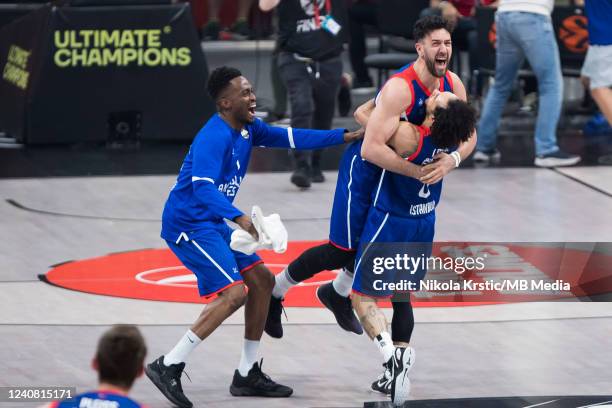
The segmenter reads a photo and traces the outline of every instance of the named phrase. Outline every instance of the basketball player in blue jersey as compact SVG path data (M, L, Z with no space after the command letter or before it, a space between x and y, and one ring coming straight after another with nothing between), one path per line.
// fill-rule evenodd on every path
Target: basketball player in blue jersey
M460 100L466 101L465 88L458 76L447 69L452 53L450 33L444 20L436 16L428 16L415 23L414 37L417 41L418 60L400 69L385 85L377 99L388 100L388 87L400 88L395 94L402 109L394 117L395 123L393 131L385 130L384 138L377 137L366 127L370 135L370 141L367 151L377 166L356 166L362 163L359 151L352 145L346 152L340 167L330 226L330 243L308 249L276 277L265 331L272 337L280 338L283 334L281 320L282 307L281 300L288 289L324 270L331 270L344 267L332 283L322 285L317 291L317 295L323 304L333 312L339 325L345 330L361 334L362 328L353 313L349 297L353 279L352 266L357 246L355 243L363 226L364 217L359 217L370 205L370 193L376 186L378 166L429 183L436 183L446 174L459 165L460 161L470 155L476 144L475 132L469 139L459 145L455 158L441 153L436 161L424 167L418 166L402 159L388 144L400 123L400 119L419 125L426 119L426 102L433 92L448 91L455 93ZM355 118L363 127L376 105L372 99L356 110ZM377 143L385 143L385 148L381 150Z
M410 391L410 382L407 375L414 362L415 352L409 345L414 325L414 319L409 296L393 300L392 336L389 332L387 320L376 304L376 299L389 298L395 293L381 282L394 282L392 275L381 275L373 270L373 259L391 257L386 248L375 245L379 243L415 243L422 253L408 255L429 257L434 235L435 209L440 199L442 180L432 184L427 183L395 173L384 170L380 174L360 239L360 245L357 251L351 301L366 333L375 343L382 355L386 370L371 387L384 393L389 387L394 404L401 404L406 400ZM448 92L435 92L427 101L427 115L422 126L410 128L419 140L417 149L406 159L423 167L438 160L442 154L449 154L458 161L456 146L470 138L474 131L476 119L474 110L465 102ZM422 267L411 277L417 288L426 271ZM366 126L372 126L372 116ZM438 103L446 107L435 107Z
M256 98L251 83L235 68L221 67L211 73L208 84L208 91L217 104L218 113L212 116L195 138L183 163L175 185L170 192L163 212L161 236L181 262L196 275L200 295L204 297L219 295L204 308L200 316L173 349L147 366L144 372L171 402L180 407L191 408L192 404L184 395L180 380L188 355L228 317L244 304L245 308L245 336L239 367L235 372L229 392L235 396L289 397L293 392L291 388L276 383L261 371L261 365L256 361L260 338L265 324L274 277L256 254L247 255L231 250L229 244L232 231L223 219L231 220L257 238L257 233L249 217L232 205L248 166L252 146L306 149L315 149L357 140L363 135L363 131L351 132L341 129L326 131L270 127L255 117ZM245 285L249 288L247 297Z
M92 407L137 408L146 408L146 406L139 403L127 396L135 380L143 374L143 363L147 351L144 339L137 327L132 325L116 325L104 333L98 343L97 350L92 362L92 367L98 372L99 384L96 390L76 395L67 400L53 402L44 406L44 408L69 408Z

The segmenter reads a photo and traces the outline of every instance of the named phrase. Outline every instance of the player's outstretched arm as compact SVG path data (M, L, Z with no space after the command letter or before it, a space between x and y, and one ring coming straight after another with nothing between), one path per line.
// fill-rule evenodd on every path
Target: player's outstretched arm
M257 118L253 124L253 146L265 147L290 148L300 150L307 150L323 148L335 145L351 142L362 138L365 130L361 129L351 132L344 129L319 130L294 128L286 128L270 126Z
M403 159L390 148L387 144L399 126L401 115L412 102L412 94L408 85L402 78L391 78L383 88L370 117L367 123L361 154L364 159L386 170L418 179L421 175L420 167Z

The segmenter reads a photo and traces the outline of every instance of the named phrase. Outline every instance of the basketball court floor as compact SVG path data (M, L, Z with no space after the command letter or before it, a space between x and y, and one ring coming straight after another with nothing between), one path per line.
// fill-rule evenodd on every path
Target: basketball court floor
M117 291L117 296L91 294L53 286L38 279L56 263L97 258L113 253L165 247L159 236L159 215L175 175L42 178L8 178L0 180L0 218L2 222L0 337L1 386L51 385L74 386L81 391L97 382L89 364L97 338L111 323L137 323L143 330L149 346L149 361L168 350L200 311L200 304L122 298L121 286L136 276L131 269L117 274L129 261L112 261L96 266L85 264L73 278ZM539 302L501 305L415 308L416 326L412 342L418 357L412 373L412 399L425 399L521 396L548 396L612 394L612 302ZM607 167L578 167L564 170L521 168L460 169L447 177L437 220L437 241L463 241L612 242L612 169ZM355 407L384 398L367 390L380 371L382 362L374 345L366 337L345 333L335 325L331 314L319 307L288 307L284 338L278 341L264 335L261 353L265 371L296 390L289 400L236 399L227 390L239 358L243 332L241 309L195 351L186 368L192 382L183 376L185 392L199 407ZM244 210L257 203L266 212L278 212L285 221L291 241L318 241L326 238L335 178L334 172L326 172L327 182L299 192L288 182L288 172L250 174L244 182L236 204ZM146 378L135 385L134 396L153 407L168 407L167 401ZM150 280L146 291L152 300L161 283ZM277 272L286 259L271 266ZM147 251L137 252L136 258L147 257ZM334 276L328 272L320 281ZM92 277L92 270L102 272Z

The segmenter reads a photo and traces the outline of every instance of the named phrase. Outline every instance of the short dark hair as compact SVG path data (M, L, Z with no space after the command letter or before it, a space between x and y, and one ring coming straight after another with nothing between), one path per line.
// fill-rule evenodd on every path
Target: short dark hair
M147 351L146 345L143 337L139 329L133 325L115 325L104 333L99 340L95 357L97 361L99 376L99 381L126 388L131 388L142 367Z
M447 21L440 16L436 15L429 15L419 19L415 24L413 30L413 37L415 41L420 41L433 31L440 29L444 29L450 32L452 31Z
M208 92L214 101L216 101L221 93L228 85L230 81L237 77L242 76L242 73L238 69L231 67L223 66L213 70L210 75L208 80L207 87Z
M431 135L434 145L439 148L456 148L460 143L468 140L475 128L476 120L476 113L473 107L466 102L459 99L454 99L448 103L446 108L439 107L435 109L433 123L431 127Z

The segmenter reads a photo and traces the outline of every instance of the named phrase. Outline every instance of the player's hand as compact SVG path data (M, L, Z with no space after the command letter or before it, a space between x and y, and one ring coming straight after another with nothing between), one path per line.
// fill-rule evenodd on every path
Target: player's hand
M452 170L455 168L456 163L453 157L448 154L444 153L439 153L433 157L434 162L424 166L421 169L421 171L424 175L418 179L425 184L434 184L438 182Z
M344 141L345 143L349 143L358 140L363 139L365 132L365 128L361 127L361 128L355 131L351 132L345 132L344 135Z
M250 233L255 239L255 240L259 240L259 239L257 231L254 226L250 217L244 214L234 219L234 222L239 225L242 229Z

